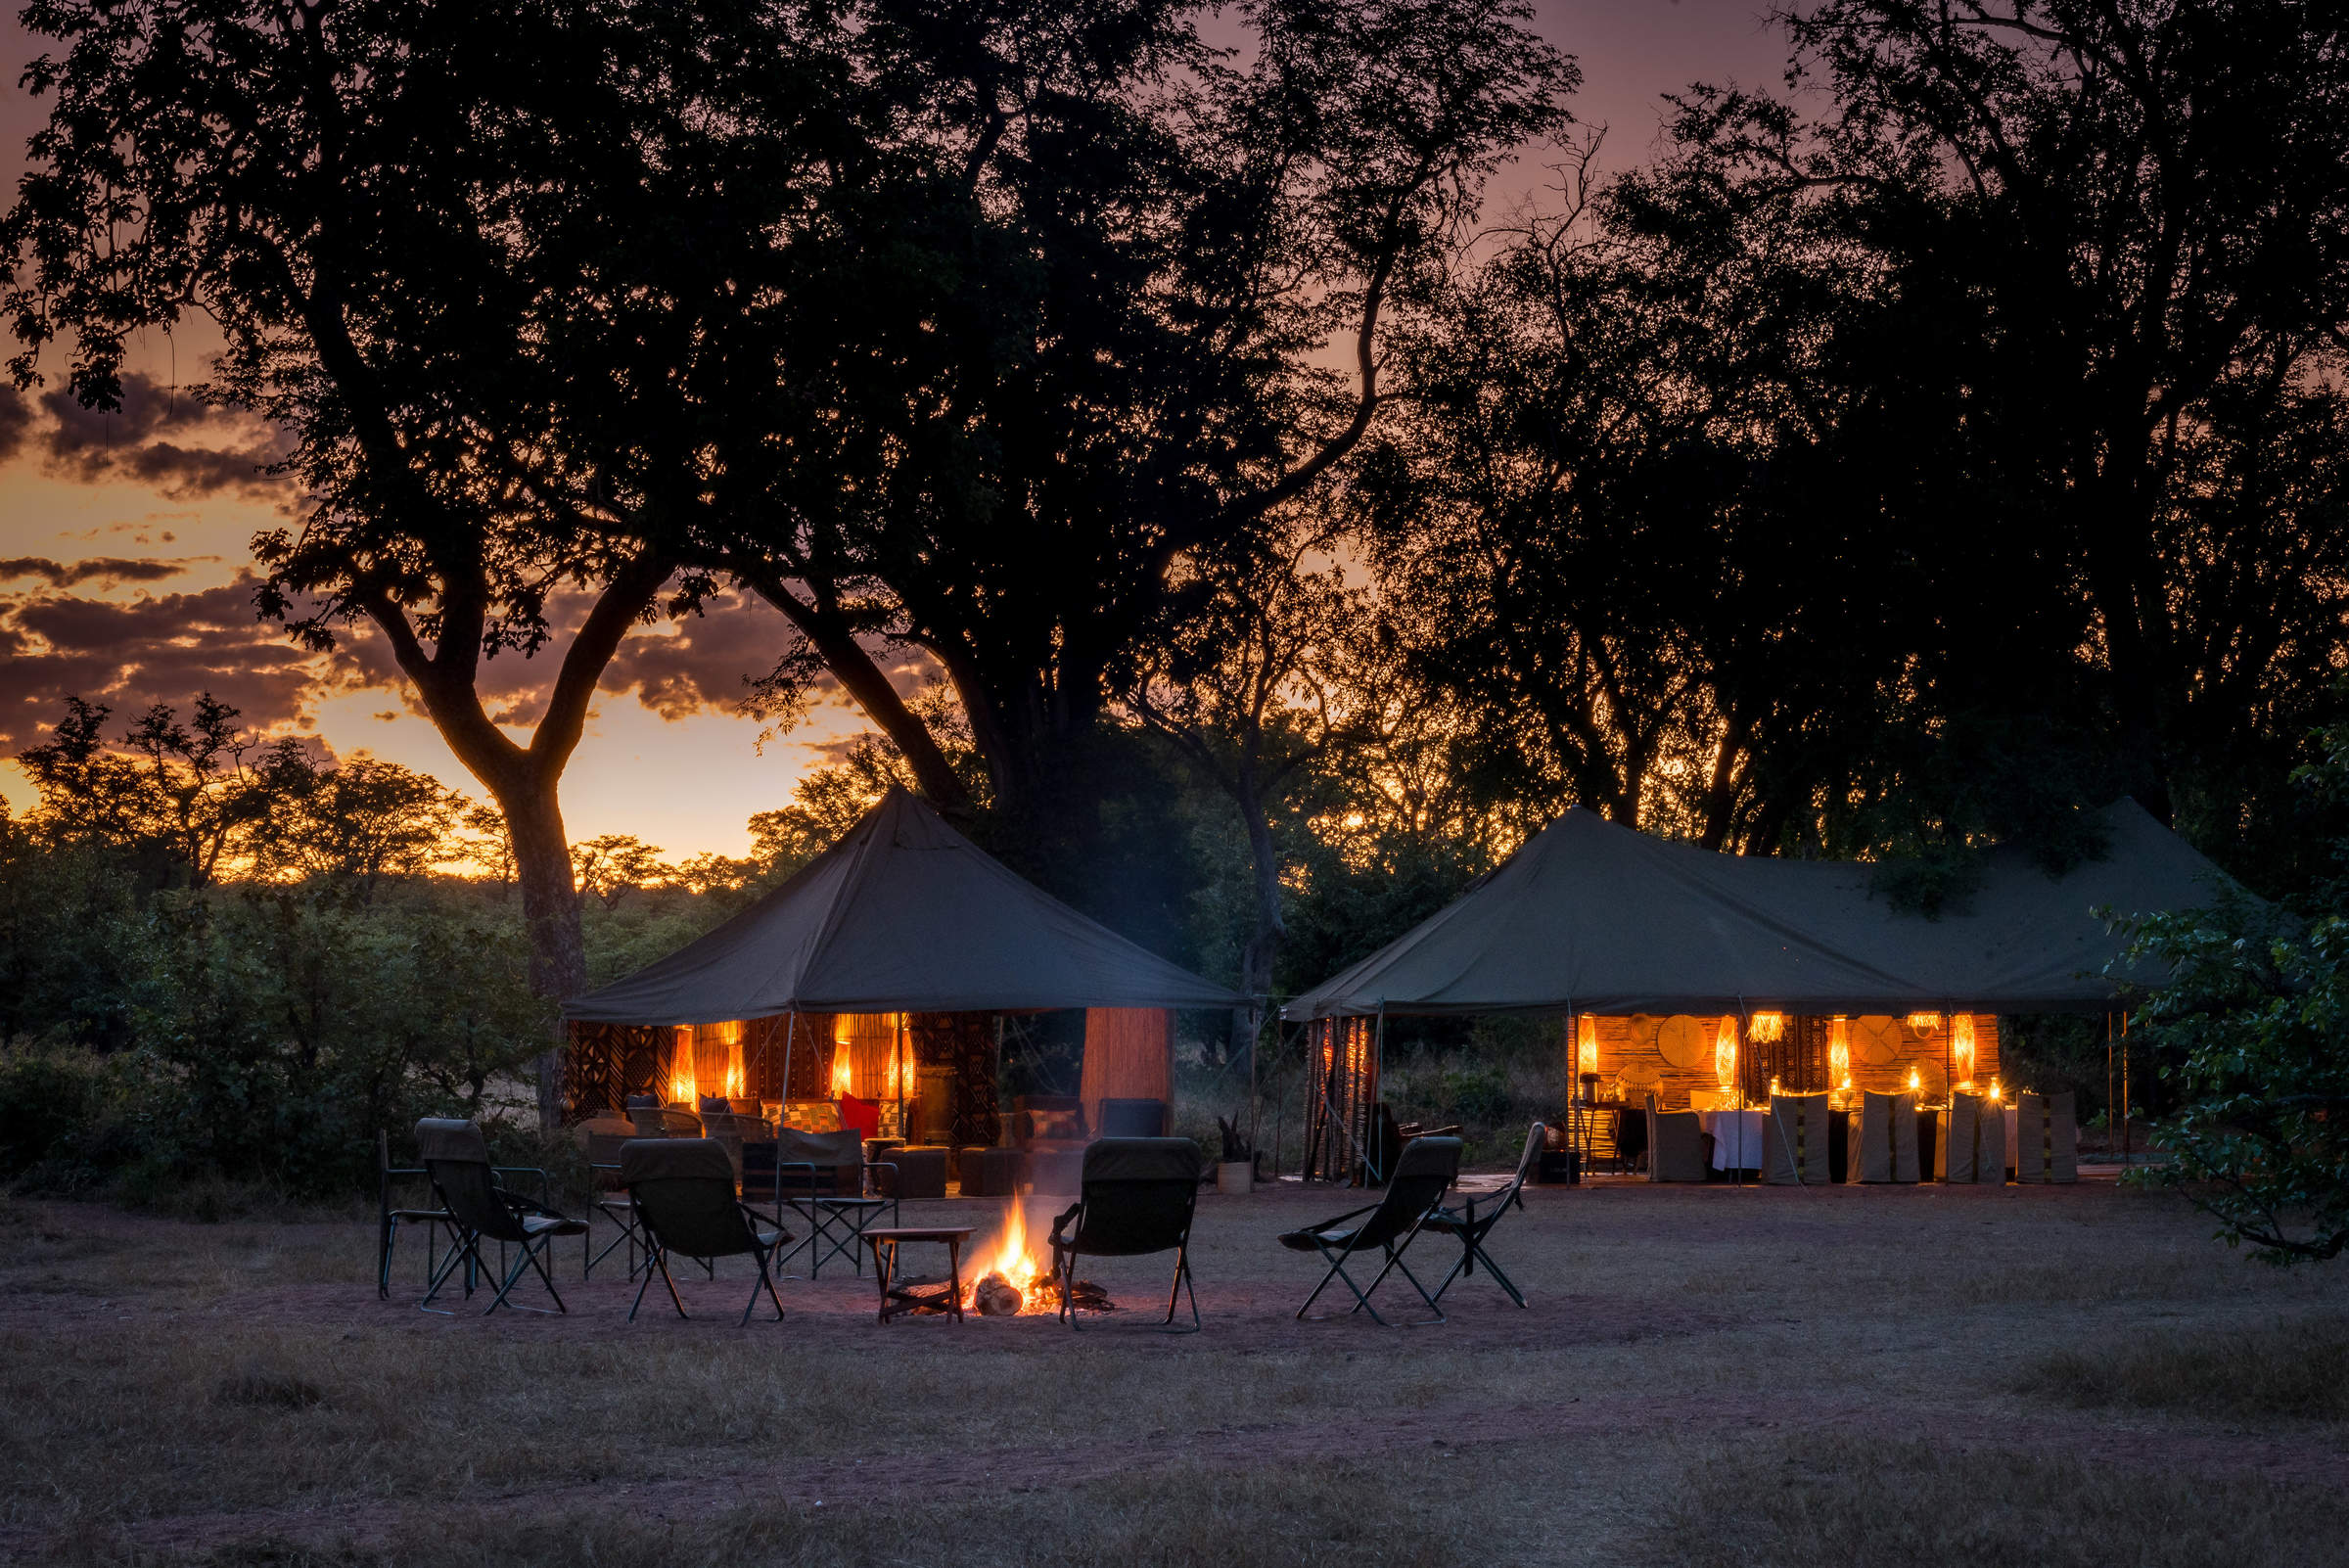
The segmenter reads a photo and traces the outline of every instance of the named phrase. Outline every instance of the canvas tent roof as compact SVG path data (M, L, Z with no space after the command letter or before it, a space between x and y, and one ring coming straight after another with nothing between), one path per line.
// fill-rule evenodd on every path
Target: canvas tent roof
M626 978L565 1003L565 1016L574 1021L627 1024L695 1024L760 1018L788 1012L1012 1011L1073 1007L1230 1008L1244 999L1168 962L1038 890L977 848L908 793L895 788L843 838L780 887L702 938Z
M1895 910L1870 889L1874 865L1721 854L1626 830L1579 807L1568 811L1452 905L1287 1006L1290 1019L1385 1011L1429 1014L1512 1011L1905 1013L1911 1010L2098 1011L2111 1003L2113 983L2098 972L2124 944L2092 911L2104 906L2122 914L2205 905L2230 882L2218 868L2127 800L2103 810L2109 854L2052 879L2016 851L1997 851L1963 909L1933 919Z

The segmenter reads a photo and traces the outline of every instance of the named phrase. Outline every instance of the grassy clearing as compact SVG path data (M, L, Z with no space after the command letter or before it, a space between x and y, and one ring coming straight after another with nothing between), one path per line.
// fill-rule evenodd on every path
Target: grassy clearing
M97 1568L736 1568L751 1562L773 1568L1029 1568L1045 1563L1122 1568L1138 1563L1186 1568L1298 1568L1339 1560L1374 1568L1450 1568L1479 1559L1437 1521L1417 1516L1405 1500L1379 1497L1381 1477L1362 1466L1327 1461L1253 1475L1175 1464L1152 1473L1069 1487L869 1508L814 1507L789 1502L729 1507L715 1517L669 1523L646 1521L614 1510L558 1526L506 1512L466 1518L460 1531L432 1525L387 1541L316 1547L276 1541L190 1553L145 1552L100 1537L87 1539L60 1562Z
M1734 1520L1745 1563L1946 1560L1909 1547L1991 1499L1999 1531L2027 1531L2038 1495L2085 1485L2113 1515L2158 1519L2128 1465L2031 1479L2102 1443L2076 1391L2181 1383L2174 1369L2122 1366L2119 1347L2262 1345L2131 1421L2134 1465L2167 1429L2195 1440L2234 1395L2305 1417L2334 1408L2287 1382L2291 1367L2342 1350L2347 1274L2253 1268L2206 1240L2191 1214L2130 1194L1745 1193L1647 1188L1537 1192L1493 1241L1538 1309L1520 1316L1476 1279L1447 1329L1275 1334L1314 1274L1269 1235L1352 1205L1346 1192L1203 1198L1195 1258L1209 1327L1199 1338L927 1325L880 1330L860 1315L734 1329L742 1273L682 1280L699 1320L628 1323L612 1282L576 1291L577 1252L559 1255L571 1321L420 1317L407 1257L394 1305L373 1300L371 1223L357 1220L176 1223L83 1204L0 1205L0 1556L116 1563L1428 1563L1680 1561L1651 1539L1662 1519L1678 1540L1708 1515ZM1988 1460L1798 1444L1767 1426L1815 1407L1904 1443L1947 1415L1983 1432L2038 1431L2043 1451ZM807 1463L930 1477L882 1506L810 1506L790 1477ZM2214 1471L2182 1495L2316 1521L2332 1515ZM1100 1276L1136 1308L1165 1288L1161 1264L1144 1259ZM2206 1525L2183 1534L2220 1563L2276 1544ZM1135 1470L1061 1475L1065 1458L1130 1444ZM1841 1468L1925 1499L1894 1504L1815 1479ZM865 1291L787 1282L794 1314ZM566 1499L535 1514L525 1499L553 1488Z
M1767 1568L1802 1564L2016 1562L2039 1568L2209 1568L2213 1565L2289 1563L2314 1568L2349 1563L2349 1499L2333 1488L2275 1485L2257 1479L2109 1465L2066 1454L1950 1451L1925 1442L1865 1442L1842 1438L1720 1453L1691 1464L1651 1534L1649 1558L1696 1568Z
M2153 1334L2124 1343L2065 1350L2039 1359L2017 1382L2021 1394L2050 1396L2081 1408L2122 1407L2172 1411L2231 1422L2349 1421L2349 1319L2323 1316L2215 1331Z

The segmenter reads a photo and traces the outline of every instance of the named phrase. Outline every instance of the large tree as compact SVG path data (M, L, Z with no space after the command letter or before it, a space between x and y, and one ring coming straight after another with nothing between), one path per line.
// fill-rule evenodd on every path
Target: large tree
M769 687L780 707L828 674L860 700L933 796L951 804L964 794L933 733L880 673L875 656L894 645L948 680L996 805L1030 826L1055 819L1054 797L1087 793L1084 756L1136 644L1169 635L1185 603L1173 585L1224 554L1251 550L1276 514L1349 458L1387 403L1386 326L1424 297L1477 211L1486 175L1512 150L1560 126L1574 68L1525 29L1526 8L1470 0L1265 1L1232 14L1247 35L1235 52L1211 46L1199 29L1213 8L1188 0L972 5L872 0L853 38L859 71L900 107L884 172L840 196L760 357L743 357L740 392L696 428L718 431L722 499L675 548L713 570L732 571L783 609L806 639Z
M317 646L354 620L373 625L451 748L503 809L530 933L533 991L558 999L585 983L578 911L557 794L600 677L629 627L655 611L677 561L605 515L616 493L652 505L694 505L708 486L705 452L694 442L610 444L612 405L651 404L639 423L673 436L671 382L760 278L679 269L707 237L727 254L785 251L811 185L839 176L848 160L832 56L838 17L825 3L699 7L545 3L427 11L396 4L277 4L259 0L33 5L26 23L65 46L27 69L27 85L53 103L0 250L20 382L37 379L39 351L62 339L71 392L96 406L116 400L128 336L201 315L225 346L201 395L257 410L289 431L307 510L300 527L255 541L271 574L260 607ZM553 663L543 707L525 741L485 692L484 661L499 655ZM541 1112L556 1109L551 1054L539 1064ZM634 335L624 357L602 328L618 319ZM707 581L688 573L677 591L688 602Z

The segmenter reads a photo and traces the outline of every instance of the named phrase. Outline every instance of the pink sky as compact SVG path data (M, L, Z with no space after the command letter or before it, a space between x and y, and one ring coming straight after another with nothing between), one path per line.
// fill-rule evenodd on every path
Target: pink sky
M376 639L357 628L334 657L304 657L251 614L251 535L281 522L283 497L250 474L267 448L266 434L209 417L169 392L174 379L197 379L197 348L156 337L140 346L144 376L117 416L95 416L38 392L0 409L0 756L35 741L69 692L113 706L120 723L159 699L183 707L207 688L267 730L315 733L340 755L369 754L430 772L479 799L483 793L404 697ZM796 779L863 723L845 704L821 705L803 727L760 751L760 724L734 710L744 677L772 666L781 621L762 607L728 603L701 621L639 631L622 650L562 789L573 838L631 831L676 855L747 849L746 817L785 802ZM1607 125L1606 162L1617 167L1648 158L1658 145L1663 95L1695 80L1776 86L1783 55L1752 0L1543 0L1539 23L1549 40L1581 59L1586 83L1573 107L1584 122ZM41 115L15 80L38 47L17 24L13 6L0 29L0 169L13 192L24 138ZM541 670L512 657L490 668L496 685L520 698L539 684ZM29 795L14 762L0 763L0 796L21 807ZM1513 194L1542 184L1539 158L1528 158L1503 184Z

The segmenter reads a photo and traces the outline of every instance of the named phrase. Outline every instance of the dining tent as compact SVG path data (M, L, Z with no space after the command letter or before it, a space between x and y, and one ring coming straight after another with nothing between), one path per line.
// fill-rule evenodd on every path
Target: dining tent
M2148 973L2105 974L2127 944L2103 916L2204 906L2234 883L2131 800L2099 812L2107 853L2052 877L2017 849L1994 850L1978 884L1936 917L1898 908L1874 887L1882 865L1724 854L1628 830L1580 807L1570 809L1450 906L1286 1006L1284 1017L1505 1012L1894 1014L1962 1005L1987 1012L2102 1012L2114 1005L2117 979L2155 981Z
M1081 1008L1088 1010L1088 1038L1157 1040L1120 1084L1102 1079L1088 1049L1085 1096L1171 1082L1171 1010L1235 1008L1243 998L1158 956L1041 891L982 851L912 795L894 787L853 828L789 880L709 933L622 980L567 1001L563 1010L572 1031L575 1061L573 1112L616 1102L644 1071L622 1035L618 1050L584 1045L600 1029L655 1033L710 1026L757 1035L761 1048L779 1047L784 1058L782 1097L791 1098L791 1056L808 1038L790 1022L807 1015L972 1017ZM1131 1027L1136 1014L1158 1015L1166 1027L1144 1031Z
M1836 1043L1882 1079L1927 1070L1939 1088L1996 1067L1998 1013L2106 1012L2121 1004L2123 985L2155 985L2162 977L2122 961L2129 938L2108 917L2203 906L2237 885L2131 800L2098 812L2105 853L2051 876L2018 848L1992 851L1977 883L1935 916L1901 908L1876 889L1884 865L1724 854L1640 834L1575 807L1451 905L1287 1005L1284 1017L1315 1026L1309 1085L1309 1149L1328 1155L1340 1141L1315 1133L1326 1123L1359 1150L1372 1130L1386 1016L1495 1013L1582 1015L1576 1069L1591 1074L1605 1055L1641 1058L1675 1093L1716 1081L1715 1031L1749 1094L1785 1070L1789 1086L1820 1088ZM1757 1041L1747 1028L1759 1016L1775 1032Z

